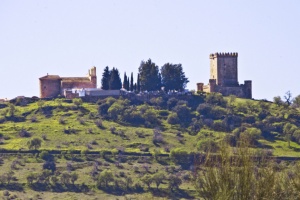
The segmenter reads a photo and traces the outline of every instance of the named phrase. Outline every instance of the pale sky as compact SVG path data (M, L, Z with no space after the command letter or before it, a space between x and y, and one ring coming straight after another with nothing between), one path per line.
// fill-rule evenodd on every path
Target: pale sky
M216 52L238 52L239 82L242 83L246 80L252 80L253 94L254 99L267 99L272 100L275 95L283 96L286 91L290 90L294 96L300 95L300 67L298 58L300 53L300 0L244 0L202 0L150 0L113 0L101 1L83 0L79 1L73 0L18 0L0 0L0 98L11 98L22 95L27 96L39 96L39 77L49 74L64 76L85 76L91 66L97 66L98 84L99 88L102 73L105 66L118 67L122 79L125 71L129 74L133 71L135 78L137 73L140 62L151 58L159 67L168 62L176 64L181 62L184 72L190 81L187 86L188 89L196 89L196 82L208 83L209 75L209 54Z

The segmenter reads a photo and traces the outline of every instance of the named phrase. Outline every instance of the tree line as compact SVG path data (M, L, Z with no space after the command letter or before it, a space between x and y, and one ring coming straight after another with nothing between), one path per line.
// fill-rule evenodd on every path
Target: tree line
M128 91L140 92L143 91L157 91L162 89L162 87L165 91L174 90L181 91L185 89L186 85L189 81L184 72L181 64L177 64L167 63L163 65L160 69L150 58L146 61L142 61L139 66L138 71L136 82L134 82L133 72L129 78L125 71L124 75L123 82L121 81L120 74L117 68L113 67L111 71L108 66L106 66L102 75L101 84L101 88L104 90L117 90L122 88L122 87Z

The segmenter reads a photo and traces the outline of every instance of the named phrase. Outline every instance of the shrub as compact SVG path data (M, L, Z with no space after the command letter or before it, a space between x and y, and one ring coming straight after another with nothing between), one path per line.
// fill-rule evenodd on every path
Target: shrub
M47 140L47 135L46 134L42 134L42 138L43 140Z
M53 155L52 155L47 151L42 151L39 156L41 156L39 157L46 161L50 161L53 160Z
M59 118L59 124L65 124L66 122L65 118L63 116Z
M220 106L225 107L227 102L226 101L223 97L222 94L218 93L211 93L207 94L205 99L206 103L208 103L212 105L216 105Z
M113 181L114 181L114 177L113 173L109 170L106 169L104 170L100 173L98 177L97 184L98 187L102 187L103 183L104 185L104 187L107 188L109 183Z
M47 169L52 171L52 172L56 171L56 163L53 161L45 161L43 165L43 169Z
M201 115L203 115L207 117L210 116L211 110L212 110L212 106L211 105L207 103L202 103L204 104L199 104L199 105L196 110L197 110L197 112Z
M31 133L30 133L26 130L22 128L20 132L19 131L19 136L22 137L31 137Z
M217 152L219 150L219 146L218 145L215 141L211 139L206 139L208 140L200 141L198 142L197 146L198 150L206 152Z
M173 113L169 114L169 115L167 119L167 122L170 124L175 124L179 123L179 119L177 114L176 113Z
M170 175L168 179L169 179L168 187L170 191L176 190L180 188L179 187L182 183L182 181L180 177L175 175Z
M103 123L101 119L96 119L94 122L97 127L99 128L103 128Z
M173 110L176 114L177 112L178 119L179 117L180 122L185 123L190 121L190 114L191 110L188 106L184 105L178 105L174 107Z
M34 114L33 117L32 115L30 119L31 121L32 122L37 122L37 118Z
M86 119L81 117L79 118L78 119L79 123L82 125L84 125L86 123Z
M42 141L41 139L37 138L33 138L33 139L27 142L28 148L31 149L37 150L37 149L41 147Z
M190 157L189 153L185 150L180 148L175 148L177 149L172 149L170 153L170 157L173 161L174 163L179 164L183 166L186 166L190 164Z
M154 129L153 132L153 139L152 140L154 144L163 143L164 143L164 140L163 135L162 135L160 130L158 129Z

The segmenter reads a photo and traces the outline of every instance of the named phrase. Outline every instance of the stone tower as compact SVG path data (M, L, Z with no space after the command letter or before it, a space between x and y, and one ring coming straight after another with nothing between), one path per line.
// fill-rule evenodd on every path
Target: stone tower
M96 67L95 66L93 67L89 70L89 76L91 83L92 81L93 87L93 88L97 88L97 78L96 71Z
M216 84L220 86L237 86L239 85L238 80L238 62L237 57L238 59L238 53L213 53L215 54L210 54L210 79L214 79L216 80Z
M248 80L244 81L244 84L239 84L238 79L238 53L215 53L209 55L210 61L210 75L209 84L205 85L202 83L197 83L197 91L210 93L213 92L218 92L226 96L231 95L235 95L242 98L252 98L252 81Z

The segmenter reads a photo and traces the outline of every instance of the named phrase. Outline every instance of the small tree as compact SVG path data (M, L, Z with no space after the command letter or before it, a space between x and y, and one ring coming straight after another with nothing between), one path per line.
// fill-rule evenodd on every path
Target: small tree
M16 109L14 104L9 103L8 107L9 109L9 114L12 118L15 114Z
M152 178L156 185L156 186L158 190L159 185L162 183L165 178L165 175L161 172L154 174Z
M99 174L98 179L98 186L100 186L101 188L102 184L103 182L105 186L105 188L107 188L109 183L113 181L114 179L113 173L109 170L106 169L104 170Z
M37 180L37 175L35 173L31 173L27 175L26 180L27 178L27 183L30 185L32 185L33 181Z
M33 138L33 139L28 141L27 144L29 149L33 149L36 150L41 147L42 140L38 138Z
M74 185L75 182L78 178L78 174L74 172L70 174L70 179L73 185Z
M60 182L65 185L69 184L71 179L71 177L69 173L65 172L61 175L60 180Z
M168 187L170 191L173 191L175 189L177 190L182 183L182 182L181 178L175 175L170 175L169 178L169 182Z
M148 175L143 176L141 180L143 183L147 185L148 189L150 189L150 187L153 181L152 176L147 174Z

